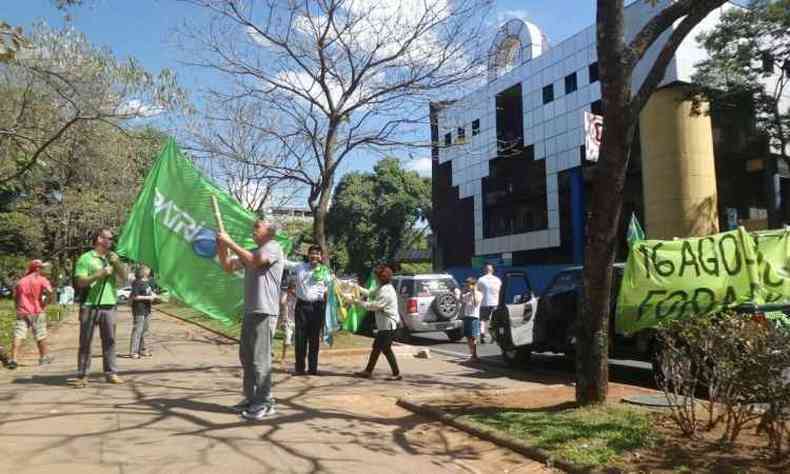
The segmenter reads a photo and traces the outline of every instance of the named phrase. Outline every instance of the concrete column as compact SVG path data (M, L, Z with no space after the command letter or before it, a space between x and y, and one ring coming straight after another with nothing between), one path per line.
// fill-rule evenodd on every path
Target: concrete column
M655 91L640 114L640 130L646 233L648 238L667 240L677 237L701 236L719 232L719 226L716 177L711 122L705 103L701 114L692 112L692 102L685 99L686 91L681 87L670 87Z

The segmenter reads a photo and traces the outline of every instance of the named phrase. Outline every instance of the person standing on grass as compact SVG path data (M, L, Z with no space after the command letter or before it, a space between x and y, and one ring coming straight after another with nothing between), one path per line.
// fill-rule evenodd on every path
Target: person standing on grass
M20 348L26 337L28 328L32 329L39 351L39 365L43 366L52 362L53 358L48 355L47 339L47 316L44 310L52 297L52 287L48 279L42 274L42 270L50 266L37 259L29 263L26 276L19 280L14 291L16 314L11 354L7 366L10 370L18 367L17 358Z
M274 225L258 219L253 225L252 236L258 247L252 250L247 250L232 240L228 234L221 232L217 234L219 258L224 270L229 274L244 269L244 311L240 341L239 356L243 371L243 385L244 399L232 408L244 418L251 421L258 421L275 414L274 401L272 394L272 351L271 319L278 316L284 260L283 252L280 246L274 239L277 230ZM229 256L228 249L235 255Z
M120 384L124 382L117 374L115 345L116 327L116 302L117 284L127 282L128 274L125 266L117 255L111 251L114 236L109 229L101 229L95 234L93 249L85 253L79 258L75 267L75 275L78 287L86 293L81 300L79 315L80 325L78 360L78 378L76 386L84 389L87 385L87 376L91 363L91 346L95 328L98 325L102 343L103 370L107 383Z
M142 265L135 271L135 279L133 283L130 298L132 305L133 327L130 345L130 358L135 359L142 357L151 357L152 353L148 349L145 344L145 336L149 328L149 324L152 304L157 298L153 291L149 278L150 276L150 270L146 265Z
M490 264L485 264L483 269L484 275L477 280L477 288L483 295L480 311L480 343L486 343L487 331L487 327L495 309L499 306L500 291L502 286L502 282L494 273L494 267Z
M378 288L372 291L359 287L359 292L369 297L368 301L360 303L366 310L375 311L375 320L376 328L372 349L367 366L364 370L356 373L358 377L371 378L380 354L384 354L391 368L392 374L389 380L396 381L402 379L394 352L391 347L400 319L398 308L398 300L396 292L391 282L393 271L388 265L380 265L373 271L379 284Z
M480 309L483 298L483 293L477 289L477 279L470 277L465 280L465 287L461 295L463 330L464 335L467 339L470 353L470 360L475 361L479 361L477 350L477 339L480 335Z
M325 305L327 293L327 272L322 271L323 249L317 245L311 245L308 250L308 262L296 264L288 264L295 282L295 294L297 299L295 309L295 366L294 375L300 376L305 374L305 358L307 358L307 374L318 375L318 359L322 332L325 321Z

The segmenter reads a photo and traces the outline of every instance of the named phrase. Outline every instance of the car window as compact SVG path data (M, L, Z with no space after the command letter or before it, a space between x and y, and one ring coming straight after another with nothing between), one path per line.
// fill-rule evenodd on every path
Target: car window
M556 276L554 280L547 290L545 294L554 294L572 291L579 286L581 286L581 280L582 272L562 272Z
M514 304L524 302L529 298L530 286L525 274L508 274L506 279L507 283L505 287L504 304Z
M414 288L414 280L402 280L399 289L399 295L409 297L413 294Z
M416 280L412 282L414 284L414 288L411 294L418 297L427 297L454 291L457 286L454 280L450 278L444 278L442 279L420 280Z

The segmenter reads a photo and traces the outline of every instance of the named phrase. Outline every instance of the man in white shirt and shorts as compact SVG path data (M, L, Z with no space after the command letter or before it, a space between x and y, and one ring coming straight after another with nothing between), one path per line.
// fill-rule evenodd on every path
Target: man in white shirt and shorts
M486 343L487 328L493 312L499 304L499 299L502 283L500 279L494 275L494 268L492 264L485 264L483 268L484 275L477 280L477 289L484 295L480 309L480 343Z

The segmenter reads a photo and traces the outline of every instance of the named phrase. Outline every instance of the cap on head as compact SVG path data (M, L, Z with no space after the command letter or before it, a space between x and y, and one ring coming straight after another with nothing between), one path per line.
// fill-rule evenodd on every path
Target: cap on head
M47 262L43 262L43 261L39 259L35 259L29 262L27 270L27 274L29 274L51 266L51 264Z

